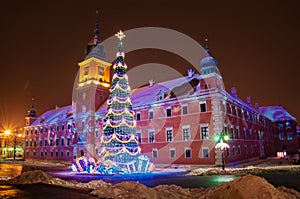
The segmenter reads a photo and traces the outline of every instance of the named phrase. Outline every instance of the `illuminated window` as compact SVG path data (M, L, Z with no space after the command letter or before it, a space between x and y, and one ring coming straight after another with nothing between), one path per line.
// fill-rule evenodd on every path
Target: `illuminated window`
M245 119L245 116L244 111L245 110L241 109L241 115L242 119Z
M182 108L182 113L183 115L188 114L188 106L187 105L183 105Z
M103 76L104 71L102 67L100 66L98 66L98 74L101 76Z
M209 156L209 148L207 147L202 147L202 158L208 158Z
M183 128L182 126L183 140L184 141L189 141L190 139L190 127L188 126L184 126Z
M284 133L279 133L279 140L285 140L285 138Z
M151 143L155 142L155 131L151 129L152 130L148 130L149 143Z
M286 130L291 130L291 123L290 122L286 122L285 126L286 124Z
M167 117L171 117L172 115L172 111L171 107L168 107L166 110L166 115Z
M82 95L82 100L84 101L86 98L86 93L85 91Z
M173 141L173 129L171 128L167 128L166 130L166 134L167 142L169 142Z
M169 152L170 158L175 158L176 156L176 152L175 148L170 148Z
M86 112L86 106L84 105L82 105L82 112Z
M206 106L206 102L200 102L200 112L206 112L207 111Z
M89 72L89 68L88 67L84 67L84 76L87 76Z
M229 114L232 114L232 106L233 105L229 104L229 110L228 108Z
M185 158L191 158L192 156L191 152L191 148L186 148L185 151Z
M237 152L240 156L241 152L241 148L239 144L237 148Z
M287 133L287 140L293 140L293 133Z
M205 140L209 139L209 136L208 127L201 127L201 139Z
M155 149L152 149L152 157L154 158L158 158L158 151L155 147Z
M282 123L278 123L278 130L281 131L283 130L283 124Z

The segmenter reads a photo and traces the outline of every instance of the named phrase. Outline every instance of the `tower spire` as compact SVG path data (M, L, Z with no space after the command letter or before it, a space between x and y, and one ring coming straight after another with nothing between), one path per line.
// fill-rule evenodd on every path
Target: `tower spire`
M99 18L98 20L99 16L99 8L97 8L96 13L96 20L94 34L93 44L96 45L99 43L100 43L99 36Z
M205 52L206 56L210 56L211 54L209 49L208 40L208 35L206 32L205 37L205 48L206 54Z

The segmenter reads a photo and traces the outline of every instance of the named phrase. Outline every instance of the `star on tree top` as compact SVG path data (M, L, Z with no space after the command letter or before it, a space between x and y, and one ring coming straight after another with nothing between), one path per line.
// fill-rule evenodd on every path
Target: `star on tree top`
M114 35L117 37L121 42L122 40L125 36L125 34L120 30L119 32Z

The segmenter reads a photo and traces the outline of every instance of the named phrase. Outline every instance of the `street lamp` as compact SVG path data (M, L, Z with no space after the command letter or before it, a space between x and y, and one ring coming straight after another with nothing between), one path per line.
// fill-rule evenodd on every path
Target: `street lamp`
M216 144L215 148L218 149L220 149L222 153L222 170L226 169L225 168L224 152L225 149L230 148L228 144L223 142L223 136L218 144ZM224 138L225 140L225 135Z

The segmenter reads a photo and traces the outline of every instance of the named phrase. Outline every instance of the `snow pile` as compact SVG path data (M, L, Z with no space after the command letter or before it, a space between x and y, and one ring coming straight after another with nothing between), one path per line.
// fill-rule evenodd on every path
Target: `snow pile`
M299 192L295 191L290 191L290 189L284 190L286 189L276 189L273 185L269 184L266 180L260 177L251 175L240 177L228 183L215 187L208 189L204 193L204 195L199 199L213 198L217 198L230 199L234 198L245 199L295 199L300 197Z
M17 185L34 184L40 183L61 186L70 188L85 189L93 189L101 187L101 188L105 188L109 186L111 186L111 184L100 180L94 180L87 183L77 183L79 182L73 180L71 181L66 181L59 178L55 178L51 176L40 170L36 170L34 171L27 171L16 177L6 181L2 181L1 184Z
M196 169L190 172L188 175L196 175L200 176L213 175L228 175L235 174L246 173L250 174L262 172L277 172L282 171L299 172L300 170L300 166L298 165L289 166L291 165L287 166L275 166L259 167L249 166L245 168L227 168L224 170L222 170L218 168L211 168L207 169L201 168Z
M30 184L41 183L55 185L64 187L91 191L90 195L99 197L100 198L124 198L137 199L141 198L150 199L177 199L181 198L190 199L194 198L203 199L215 199L219 198L226 199L233 199L237 198L242 199L300 199L300 193L294 190L283 187L276 188L270 184L263 178L257 176L249 175L237 178L234 180L216 187L206 188L195 188L191 189L187 188L183 188L175 185L160 185L153 188L150 188L137 182L124 182L114 185L98 180L91 181L88 183L79 183L76 181L65 181L58 178L54 178L39 170L35 171L31 171L25 172L15 178L0 183L13 185L20 184ZM215 170L210 172L216 172Z

